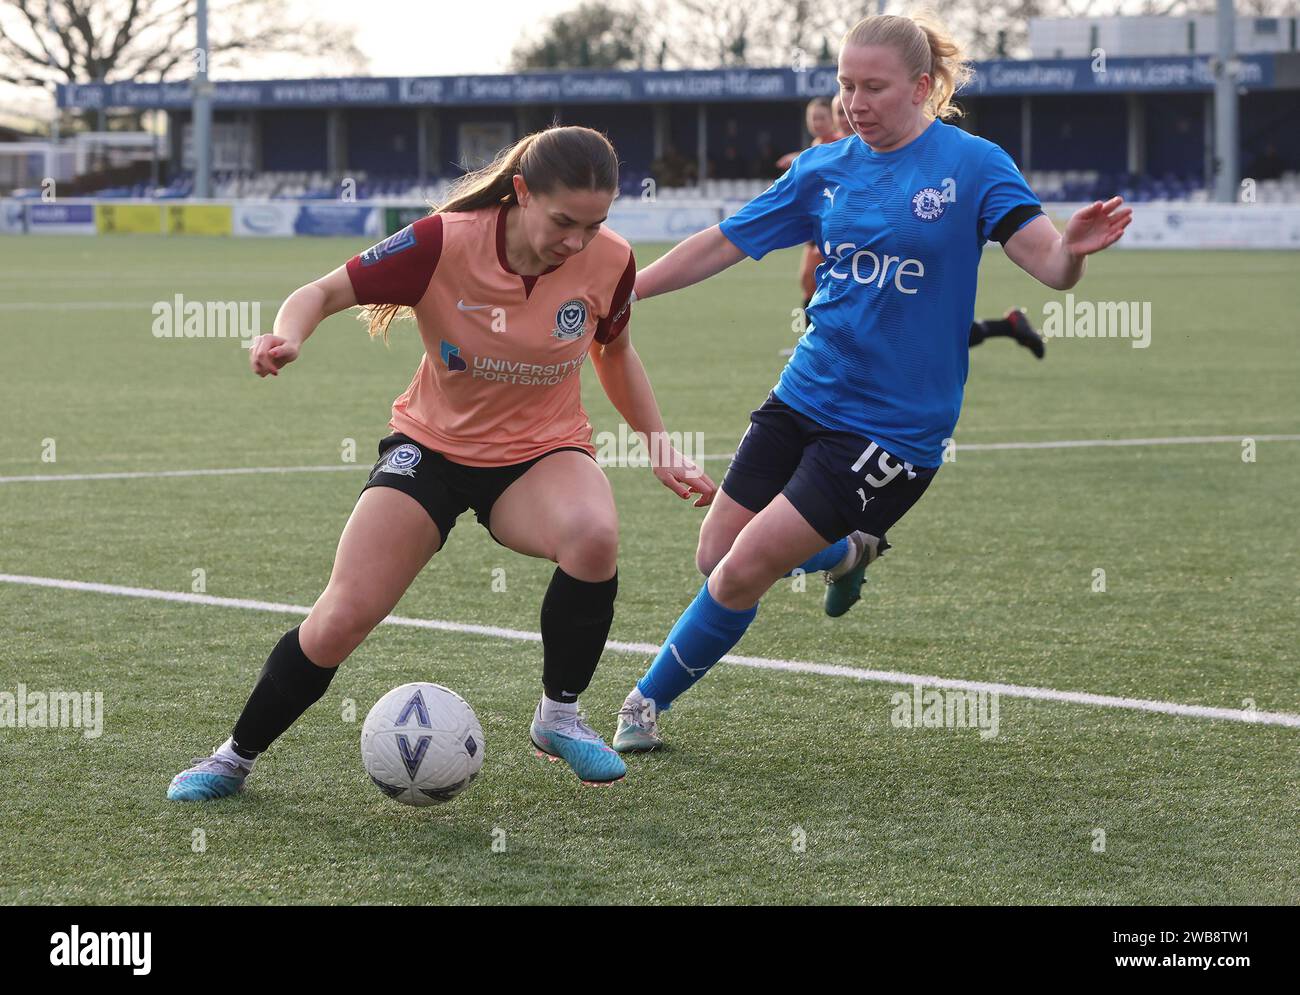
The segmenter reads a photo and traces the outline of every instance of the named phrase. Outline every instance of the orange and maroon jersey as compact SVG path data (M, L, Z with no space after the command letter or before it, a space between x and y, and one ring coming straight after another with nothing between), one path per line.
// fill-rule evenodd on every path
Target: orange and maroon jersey
M636 270L633 253L625 239L603 227L582 251L538 276L519 276L510 268L505 252L506 205L468 212L436 214L422 219L350 260L346 266L359 304L398 304L412 306L426 350L409 388L394 401L390 426L456 462L473 466L500 466L522 462L562 446L577 446L593 453L590 424L581 403L580 373L592 342L613 342L627 325Z

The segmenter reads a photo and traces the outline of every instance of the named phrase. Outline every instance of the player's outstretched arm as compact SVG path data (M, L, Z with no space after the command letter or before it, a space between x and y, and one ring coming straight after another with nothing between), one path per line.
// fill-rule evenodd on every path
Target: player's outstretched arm
M1075 286L1083 276L1087 256L1105 249L1120 238L1132 219L1132 208L1123 206L1123 198L1115 197L1105 202L1098 201L1079 210L1071 217L1063 234L1059 232L1048 218L1040 215L1011 236L1005 244L1006 254L1021 268L1044 284L1057 290L1068 290Z
M635 285L636 298L640 300L681 289L713 276L744 258L746 254L728 239L717 225L685 239L662 257L638 272Z
M696 464L679 453L669 440L658 404L645 369L630 341L630 334L626 331L608 344L592 346L591 357L605 393L635 433L641 436L647 445L654 475L667 487L685 500L693 493L698 495L695 507L710 505L717 486Z
M294 291L282 304L277 314L272 334L258 336L250 349L250 366L259 377L277 376L280 369L297 358L301 346L324 318L357 304L356 296L345 266L340 266L329 274Z

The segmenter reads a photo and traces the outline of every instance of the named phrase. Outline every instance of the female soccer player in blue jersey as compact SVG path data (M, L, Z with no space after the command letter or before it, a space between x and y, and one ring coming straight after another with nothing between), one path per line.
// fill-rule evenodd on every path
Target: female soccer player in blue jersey
M957 47L941 28L902 16L868 16L843 39L838 65L841 96L856 138L809 148L774 185L720 225L691 237L638 274L635 297L644 299L695 284L748 257L814 240L825 256L808 310L809 325L767 401L755 413L701 529L696 561L707 580L623 705L613 746L622 751L653 749L661 743L656 718L742 638L768 588L795 569L827 572L826 611L839 616L858 598L865 568L886 546L884 536L931 484L958 418L968 366L968 344L982 244L999 241L1012 261L1048 287L1066 291L1081 280L1086 258L1119 240L1132 215L1118 197L1079 209L1059 234L1008 155L999 147L945 122L961 113L950 101L970 72Z

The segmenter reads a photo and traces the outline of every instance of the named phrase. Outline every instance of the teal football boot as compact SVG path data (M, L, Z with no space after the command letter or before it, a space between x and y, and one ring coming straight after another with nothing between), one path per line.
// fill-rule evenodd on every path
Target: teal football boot
M589 785L606 785L621 779L626 775L626 767L623 761L585 721L580 715L566 722L555 724L543 724L540 719L540 703L530 729L530 738L538 756L554 761L564 760L582 782Z
M868 566L891 548L883 536L878 538L859 531L851 534L848 538L852 546L857 552L857 557L852 564L839 573L829 570L824 573L827 586L824 598L824 610L829 617L841 617L860 599L860 593Z
M235 795L243 790L245 779L252 770L221 757L211 756L204 758L195 758L192 767L176 775L167 790L167 799L175 801L207 801Z

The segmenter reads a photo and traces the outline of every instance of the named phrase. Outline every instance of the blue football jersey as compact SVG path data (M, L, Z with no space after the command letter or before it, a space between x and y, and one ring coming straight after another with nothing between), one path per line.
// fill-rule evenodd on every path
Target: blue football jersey
M968 367L968 346L982 246L991 237L1003 242L1041 211L1041 205L1008 155L997 145L937 120L906 147L878 154L855 136L804 150L781 179L719 226L726 237L755 260L774 249L815 241L826 258L817 271L817 288L808 308L809 324L774 390L781 400L827 427L868 436L893 456L919 466L937 466L958 419Z

